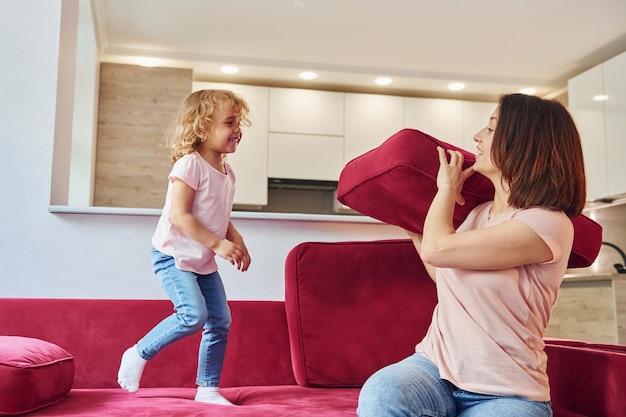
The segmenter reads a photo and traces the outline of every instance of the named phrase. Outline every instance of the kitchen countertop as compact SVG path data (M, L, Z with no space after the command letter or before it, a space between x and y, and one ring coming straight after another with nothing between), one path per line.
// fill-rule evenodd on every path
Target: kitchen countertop
M231 219L261 219L268 220L313 221L336 222L361 223L381 223L380 221L363 215L355 215L339 214L335 215L321 214L285 213L255 212L237 211L231 211ZM162 210L154 208L135 208L80 206L49 205L47 210L52 213L75 214L116 215L152 216L159 217Z
M581 282L604 281L626 281L626 274L608 273L600 273L596 274L590 273L577 273L565 273L563 282Z

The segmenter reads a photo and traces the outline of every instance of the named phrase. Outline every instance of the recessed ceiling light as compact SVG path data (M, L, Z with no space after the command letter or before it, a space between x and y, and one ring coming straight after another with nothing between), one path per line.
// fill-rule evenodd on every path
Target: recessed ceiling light
M530 88L524 88L520 90L521 95L522 94L529 95L534 95L536 92L537 91L536 88L528 87Z
M376 79L375 82L377 85L384 86L388 85L392 83L392 79L388 77L380 77Z
M465 88L465 84L460 82L453 82L455 83L450 83L447 88L453 91L459 91L464 89Z
M304 80L312 80L316 78L317 76L317 74L313 72L307 71L306 71L299 74L299 77Z
M157 66L157 60L154 58L144 57L140 57L138 58L137 59L137 64L144 67L153 67Z
M227 65L220 68L223 73L230 74L234 74L238 72L239 70L239 68L235 66L229 65Z
M597 95L593 97L594 102L595 101L605 101L609 99L609 96L607 95Z

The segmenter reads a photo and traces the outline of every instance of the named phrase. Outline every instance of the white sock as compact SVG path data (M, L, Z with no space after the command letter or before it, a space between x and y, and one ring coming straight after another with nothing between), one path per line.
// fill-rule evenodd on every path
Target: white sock
M135 345L125 351L122 357L120 367L118 373L118 383L123 389L133 393L137 392L139 388L139 384L145 365L147 361L139 356L136 345Z
M234 405L220 394L217 387L203 387L199 386L195 397L195 401L213 404L228 405Z

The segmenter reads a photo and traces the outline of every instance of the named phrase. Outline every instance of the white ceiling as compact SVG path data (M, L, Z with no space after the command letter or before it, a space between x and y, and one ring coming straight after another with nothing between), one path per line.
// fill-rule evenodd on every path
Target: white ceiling
M220 81L421 96L495 101L501 93L514 92L525 87L536 87L538 95L559 95L565 90L569 78L626 50L626 0L249 0L93 0L95 19L103 62L136 63L140 57L155 58L156 65L192 68L197 81ZM308 82L298 80L298 74L305 70L317 71L318 79ZM450 93L445 86L452 81L465 82L466 90ZM393 83L386 87L376 87L372 81L379 76L393 77ZM226 76L219 69L226 64L240 66L239 74Z

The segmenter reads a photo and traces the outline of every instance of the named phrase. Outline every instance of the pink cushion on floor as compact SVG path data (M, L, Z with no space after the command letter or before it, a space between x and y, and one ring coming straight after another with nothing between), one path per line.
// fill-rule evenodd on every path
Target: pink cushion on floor
M344 168L339 179L337 198L341 203L350 207L360 213L407 230L421 233L428 208L437 190L436 179L439 163L436 151L437 146L460 151L464 156L464 168L474 164L475 158L473 154L414 129L403 129L395 134L378 147L352 160ZM582 215L573 220L575 232L574 243L568 266L572 268L590 266L596 258L600 250L602 237L602 226ZM490 181L482 175L473 175L467 180L462 193L466 202L463 206L456 205L453 221L455 228L465 219L471 209L483 202L493 199L494 190Z
M24 413L53 404L63 399L72 387L74 375L74 364L72 355L55 344L34 338L15 336L0 336L0 415L11 415Z

